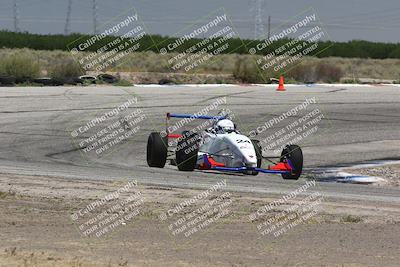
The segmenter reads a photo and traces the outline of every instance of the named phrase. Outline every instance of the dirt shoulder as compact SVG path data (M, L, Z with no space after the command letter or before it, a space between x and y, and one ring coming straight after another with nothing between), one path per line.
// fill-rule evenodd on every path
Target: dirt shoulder
M400 207L388 204L346 201L338 202L324 198L314 206L316 212L309 216L292 209L306 198L292 200L275 206L266 212L262 209L282 197L214 191L199 203L187 204L205 191L135 185L136 192L140 192L133 202L140 211L133 219L114 226L110 231L100 236L85 233L79 229L89 219L98 218L104 210L117 200L127 199L123 192L118 198L108 200L107 204L93 207L93 203L126 187L128 181L94 181L72 180L50 177L0 175L0 236L2 241L0 247L0 266L276 266L397 266L400 259ZM177 230L178 221L192 214L202 215L210 210L210 203L219 205L229 212L207 224L203 221L198 231L188 236ZM288 216L292 216L287 230L276 236L277 230L267 234L269 227L283 225ZM74 216L89 207L91 211L74 220ZM285 216L279 216L285 211Z

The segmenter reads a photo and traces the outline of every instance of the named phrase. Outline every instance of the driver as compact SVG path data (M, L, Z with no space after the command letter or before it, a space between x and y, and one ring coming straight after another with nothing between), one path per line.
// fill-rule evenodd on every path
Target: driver
M214 132L218 134L231 133L235 131L236 130L236 126L235 125L231 120L227 119L224 119L220 120L215 124L213 128L214 128Z

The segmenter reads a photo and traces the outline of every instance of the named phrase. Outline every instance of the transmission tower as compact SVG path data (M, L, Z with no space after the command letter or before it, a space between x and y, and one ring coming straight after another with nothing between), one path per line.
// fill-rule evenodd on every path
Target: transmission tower
M97 12L98 8L97 4L97 0L92 0L93 6L92 5L93 11L93 33L96 34L97 34Z
M65 31L64 29L65 35L68 35L70 32L70 19L72 7L72 0L68 0L67 14L66 18Z
M264 25L263 20L263 16L264 12L263 11L265 3L265 0L253 0L253 5L254 19L254 39L261 38L265 33Z
M15 32L19 32L20 31L19 24L19 17L18 4L17 0L14 0L13 8L14 14L14 28Z

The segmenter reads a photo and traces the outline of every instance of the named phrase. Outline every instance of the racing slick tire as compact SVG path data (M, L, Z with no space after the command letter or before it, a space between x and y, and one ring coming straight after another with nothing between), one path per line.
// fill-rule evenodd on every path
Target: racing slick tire
M297 145L287 145L283 150L281 156L281 163L285 159L291 160L290 161L294 168L294 170L292 173L288 173L282 174L283 179L296 180L298 180L302 172L303 164L303 156L301 148Z
M262 148L261 144L259 140L251 140L252 143L254 147L256 153L257 161L257 168L260 168L262 163ZM255 176L258 175L259 172L257 171L248 171L245 173L251 175Z
M153 167L163 168L165 166L167 158L168 145L168 141L166 137L162 137L159 132L152 132L149 136L147 144L147 160L148 166Z
M189 132L190 131L184 131L181 138L178 141L176 152L176 165L180 171L193 171L195 168L197 163L197 159L199 148L199 138L198 134Z

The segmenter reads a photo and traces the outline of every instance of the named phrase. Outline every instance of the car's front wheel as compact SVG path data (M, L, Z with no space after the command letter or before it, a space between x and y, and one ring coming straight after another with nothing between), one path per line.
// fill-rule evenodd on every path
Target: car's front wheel
M286 173L282 174L283 179L288 179L295 180L299 179L300 176L302 172L303 164L303 156L301 148L297 145L287 145L283 150L281 156L281 162L282 162L289 159L290 163L294 169L291 173Z

